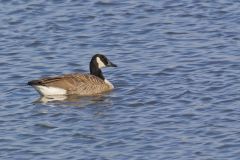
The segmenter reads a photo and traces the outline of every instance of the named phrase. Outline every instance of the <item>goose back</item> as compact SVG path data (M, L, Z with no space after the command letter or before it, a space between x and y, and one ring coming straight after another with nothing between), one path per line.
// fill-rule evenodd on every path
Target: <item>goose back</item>
M107 83L106 83L100 78L96 76L89 74L82 74L76 73L74 74L67 74L62 76L45 78L38 80L34 80L29 82L30 85L35 86L42 86L50 88L51 87L57 88L65 90L67 95L74 94L83 95L83 96L99 94L100 93L109 91L113 89L113 87ZM44 93L40 93L43 95L44 95Z

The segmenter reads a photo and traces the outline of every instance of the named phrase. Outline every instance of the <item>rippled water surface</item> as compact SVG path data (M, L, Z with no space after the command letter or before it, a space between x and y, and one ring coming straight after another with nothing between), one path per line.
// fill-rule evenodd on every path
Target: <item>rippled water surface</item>
M137 160L154 159L176 159L187 160L193 159L212 160L233 159L238 160L240 156L240 57L240 2L233 0L205 1L190 0L180 1L134 0L126 1L104 0L61 0L0 0L0 72L1 76L0 81L1 90L0 97L0 159L104 159L124 160L131 159ZM104 74L116 87L113 92L96 97L70 97L65 100L41 101L36 91L26 85L27 81L46 76L51 76L74 72L89 72L89 59L97 52L103 53L120 67L104 69Z

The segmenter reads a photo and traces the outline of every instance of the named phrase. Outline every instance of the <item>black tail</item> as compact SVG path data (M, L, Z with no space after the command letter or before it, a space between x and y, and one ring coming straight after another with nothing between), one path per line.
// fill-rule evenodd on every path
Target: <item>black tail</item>
M29 81L27 84L32 86L33 85L41 85L41 81L39 80L31 80L33 81Z

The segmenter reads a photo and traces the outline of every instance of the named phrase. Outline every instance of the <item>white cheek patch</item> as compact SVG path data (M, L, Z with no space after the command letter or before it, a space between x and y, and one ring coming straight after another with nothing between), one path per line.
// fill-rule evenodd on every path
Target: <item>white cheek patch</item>
M64 95L68 92L67 91L61 88L51 87L41 86L37 85L39 86L33 86L41 95L45 96L60 95Z
M96 59L96 60L98 64L98 67L101 68L106 67L106 66L101 60L98 56Z

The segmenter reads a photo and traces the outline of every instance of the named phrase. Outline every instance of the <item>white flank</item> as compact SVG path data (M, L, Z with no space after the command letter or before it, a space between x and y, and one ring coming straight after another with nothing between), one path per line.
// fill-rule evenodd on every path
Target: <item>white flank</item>
M33 86L41 95L46 96L61 95L66 95L67 91L63 89L54 87L38 86L40 85L36 86Z
M99 57L96 58L98 65L99 66L97 67L102 68L107 66L103 63Z
M106 79L104 79L104 82L110 86L112 90L114 88L113 84Z

